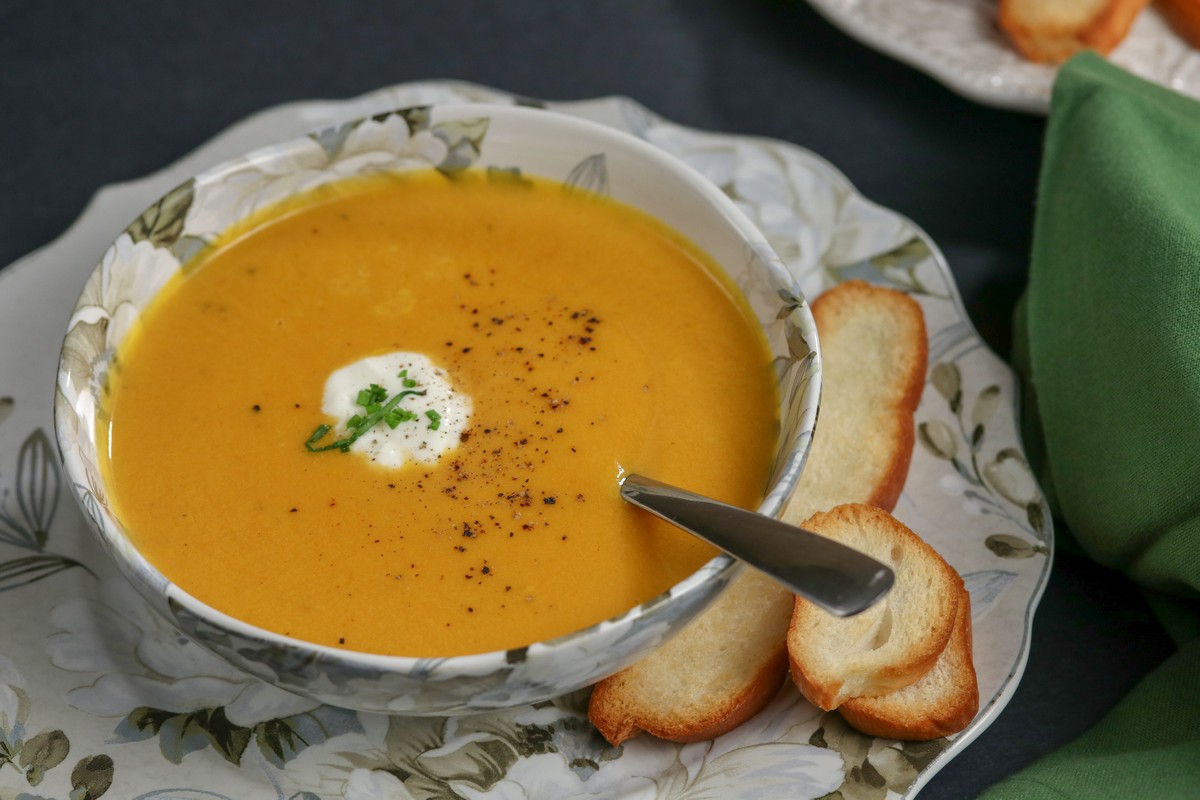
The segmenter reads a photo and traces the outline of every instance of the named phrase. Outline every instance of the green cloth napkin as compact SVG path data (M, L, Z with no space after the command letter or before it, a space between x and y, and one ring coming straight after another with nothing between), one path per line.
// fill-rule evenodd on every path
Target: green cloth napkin
M989 790L986 798L1200 798L1200 506L1200 103L1132 76L1091 53L1078 55L1061 68L1054 88L1039 186L1029 283L1015 320L1014 360L1027 385L1024 441L1056 512L1086 556L1122 572L1143 587L1180 649L1079 739Z

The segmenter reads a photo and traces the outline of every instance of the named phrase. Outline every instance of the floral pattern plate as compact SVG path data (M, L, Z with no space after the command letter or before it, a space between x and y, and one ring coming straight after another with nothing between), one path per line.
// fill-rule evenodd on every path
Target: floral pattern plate
M927 73L961 95L986 105L1041 114L1048 112L1055 68L1026 60L1019 55L996 25L996 0L809 0L812 6L847 33L870 46ZM1194 49L1171 28L1158 8L1152 5L1140 13L1126 39L1109 56L1114 63L1139 76L1191 96L1200 97L1200 50Z
M445 102L538 103L467 83L427 82L399 85L347 101L293 104L266 111L241 122L179 162L145 179L103 189L63 237L0 272L0 432L0 591L9 612L0 617L0 797L52 800L110 797L163 800L457 798L913 797L935 771L970 743L1008 703L1026 662L1033 613L1047 580L1053 547L1049 515L1019 447L1014 376L983 344L968 320L945 260L927 236L909 221L866 200L829 163L793 144L685 129L622 97L540 105L631 132L689 163L731 196L756 221L811 299L839 281L860 277L912 293L924 308L930 340L930 374L917 416L919 443L896 515L928 539L964 577L971 594L981 709L972 726L954 738L910 745L863 736L810 706L789 684L760 715L716 740L682 745L641 738L611 749L586 722L586 690L535 706L471 717L414 719L353 712L302 700L249 678L172 631L119 575L92 537L69 493L52 440L51 404L59 344L78 291L112 237L154 199L194 173L250 149L354 118L406 106Z

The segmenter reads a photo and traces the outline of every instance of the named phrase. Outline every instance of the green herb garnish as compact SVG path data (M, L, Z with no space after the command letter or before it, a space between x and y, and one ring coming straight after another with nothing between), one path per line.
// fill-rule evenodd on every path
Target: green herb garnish
M372 383L365 389L359 391L357 397L356 402L360 405L370 410L371 406L377 406L382 403L387 399L387 392L383 388L376 384Z
M418 382L414 379L408 377L408 370L404 369L399 372L398 377L401 377L404 388L412 388L418 385Z
M336 449L347 453L350 447L356 440L381 421L393 429L402 422L418 419L418 415L410 410L397 408L403 397L411 395L423 396L426 391L406 389L387 399L387 391L375 384L357 392L356 402L364 408L366 415L356 414L346 421L348 435L325 445L316 446L329 432L332 426L323 424L318 426L304 444L309 452L321 452Z
M418 415L414 412L408 409L394 408L392 411L384 415L383 420L393 431L400 424L404 422L413 421L418 419Z
M437 431L440 426L441 416L437 411L430 409L425 412L425 416L429 418L430 422L429 429Z

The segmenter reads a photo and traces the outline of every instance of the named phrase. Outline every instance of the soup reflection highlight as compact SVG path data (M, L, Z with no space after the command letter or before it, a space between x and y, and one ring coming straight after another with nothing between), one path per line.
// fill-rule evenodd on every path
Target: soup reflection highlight
M122 347L109 377L108 429L100 442L114 507L146 559L185 591L232 617L309 642L381 654L447 656L525 646L613 617L671 587L715 554L707 545L621 502L616 481L622 470L641 472L747 508L762 498L778 430L777 395L765 338L743 302L704 255L673 231L636 210L543 180L493 181L473 172L455 178L424 172L338 183L257 215L191 262L156 299ZM400 431L419 448L388 462L368 446ZM372 374L346 369L365 360L385 364ZM388 354L415 365L404 376ZM331 406L326 389L346 396Z

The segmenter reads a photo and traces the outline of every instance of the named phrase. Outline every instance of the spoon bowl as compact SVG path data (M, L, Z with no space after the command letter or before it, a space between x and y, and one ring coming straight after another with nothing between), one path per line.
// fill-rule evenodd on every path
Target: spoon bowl
M637 474L629 474L622 479L620 492L623 499L689 532L765 573L793 592L819 605L837 616L850 616L864 611L884 596L894 584L895 574L888 566L852 548L802 528L790 525L768 516L738 508Z

